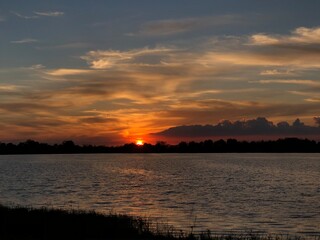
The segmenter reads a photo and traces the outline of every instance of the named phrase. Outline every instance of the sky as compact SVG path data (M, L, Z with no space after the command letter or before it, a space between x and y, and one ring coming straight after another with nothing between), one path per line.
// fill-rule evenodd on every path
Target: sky
M73 139L76 143L114 145L142 139L146 142L166 141L170 142L184 140L185 135L160 134L168 129L181 126L232 124L251 121L270 122L276 127L288 123L291 128L296 118L314 130L299 131L300 136L309 137L311 132L319 128L320 102L320 0L276 0L261 1L253 0L164 0L160 1L140 0L98 0L56 1L30 0L26 1L0 0L0 142L31 140L54 142ZM240 137L241 131L228 132L228 137ZM209 138L208 134L199 131L197 137ZM258 131L253 135L263 138L267 135ZM216 138L227 134L217 132L211 134ZM281 137L286 131L274 132Z

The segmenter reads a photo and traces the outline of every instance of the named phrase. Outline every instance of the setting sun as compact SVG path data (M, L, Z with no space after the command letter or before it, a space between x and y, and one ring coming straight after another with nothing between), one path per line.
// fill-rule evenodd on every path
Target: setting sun
M139 139L137 140L136 141L136 145L141 146L144 144L143 140Z

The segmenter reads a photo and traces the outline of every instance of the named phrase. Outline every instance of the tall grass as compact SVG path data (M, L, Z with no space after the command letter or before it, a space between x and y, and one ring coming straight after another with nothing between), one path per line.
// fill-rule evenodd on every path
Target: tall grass
M160 224L155 224L143 218L116 214L111 213L107 215L100 214L93 211L70 210L70 211L55 209L49 209L45 208L37 209L22 207L7 207L0 205L0 240L14 240L18 239L35 240L46 239L51 240L66 239L70 240L77 239L100 240L104 239L153 240L239 240L297 240L301 239L297 237L281 236L272 236L251 234L235 235L214 235L209 231L198 234L191 232L176 231L173 227Z

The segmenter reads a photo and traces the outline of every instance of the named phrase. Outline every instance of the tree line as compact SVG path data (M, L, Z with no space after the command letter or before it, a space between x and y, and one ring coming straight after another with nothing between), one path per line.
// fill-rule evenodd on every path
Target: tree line
M139 146L134 143L129 143L119 146L107 146L85 145L77 145L71 140L56 144L41 143L33 140L29 140L17 144L11 143L0 143L0 154L57 154L80 153L242 153L246 153L250 152L255 153L273 153L299 153L320 153L320 142L314 141L315 140L292 138L286 138L282 139L265 141L239 141L235 139L231 139L225 140L221 139L216 141L211 140L207 140L199 142L181 142L175 145L171 145L164 142L158 142L155 144L144 143L146 144Z

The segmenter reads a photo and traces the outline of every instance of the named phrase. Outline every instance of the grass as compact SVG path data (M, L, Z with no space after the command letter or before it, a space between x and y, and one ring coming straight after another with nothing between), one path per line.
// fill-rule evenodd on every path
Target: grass
M89 211L49 209L45 208L37 209L21 207L6 207L0 205L0 240L14 240L21 239L25 240L60 239L77 240L83 239L98 240L109 239L115 240L119 239L128 240L195 240L289 240L302 239L298 237L280 236L272 236L251 234L235 235L214 235L209 231L197 235L180 231L175 231L173 227L156 224L156 225L147 220L142 218L116 214L111 213L107 215L100 214L93 211Z

